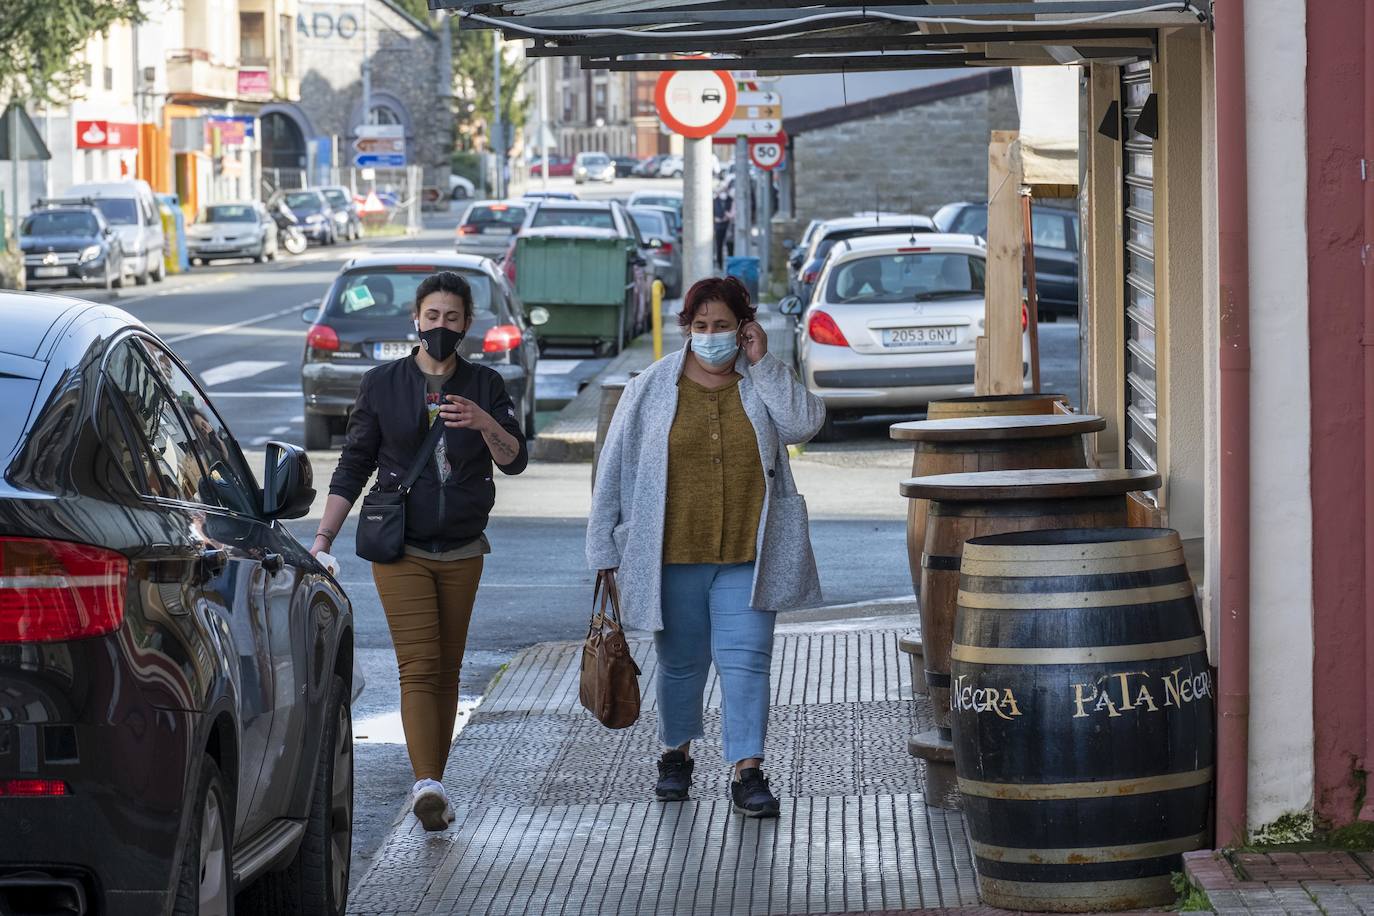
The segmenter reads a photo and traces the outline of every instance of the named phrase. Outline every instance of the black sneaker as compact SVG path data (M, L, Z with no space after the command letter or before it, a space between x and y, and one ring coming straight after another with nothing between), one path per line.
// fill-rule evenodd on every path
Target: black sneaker
M780 811L780 801L770 792L768 780L763 776L761 768L746 768L739 774L739 778L731 781L731 794L734 810L738 813L751 818L769 818L778 816Z
M679 801L688 799L694 765L694 760L689 758L681 751L674 750L663 753L657 764L659 776L655 789L655 794L660 801Z

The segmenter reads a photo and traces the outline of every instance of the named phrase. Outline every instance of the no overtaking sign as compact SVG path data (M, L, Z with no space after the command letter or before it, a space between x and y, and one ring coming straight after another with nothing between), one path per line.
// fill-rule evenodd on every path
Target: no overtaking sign
M658 112L663 122L670 130L690 138L703 138L714 134L729 121L735 112L737 92L734 80L728 71L669 71L661 74L656 84L655 97Z

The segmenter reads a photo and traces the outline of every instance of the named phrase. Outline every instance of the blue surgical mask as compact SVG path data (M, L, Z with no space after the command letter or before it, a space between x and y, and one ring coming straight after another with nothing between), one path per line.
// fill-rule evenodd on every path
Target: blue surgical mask
M739 349L738 338L738 331L726 331L717 333L707 333L693 332L691 347L697 358L711 367L718 368L734 363Z

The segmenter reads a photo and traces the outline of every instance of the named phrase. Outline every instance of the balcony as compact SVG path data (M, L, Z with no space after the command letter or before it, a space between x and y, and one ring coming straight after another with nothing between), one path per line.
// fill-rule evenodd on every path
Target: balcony
M176 49L168 52L167 63L168 94L182 100L233 100L237 98L237 68L212 61L208 53L200 49Z

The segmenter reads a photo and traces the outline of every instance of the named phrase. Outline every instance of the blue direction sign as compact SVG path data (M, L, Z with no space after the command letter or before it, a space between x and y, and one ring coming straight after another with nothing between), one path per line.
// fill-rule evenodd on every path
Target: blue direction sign
M382 154L360 154L354 156L355 165L360 168L403 168L406 164L406 157L404 153Z

